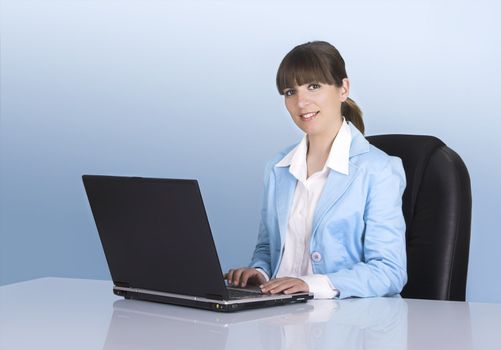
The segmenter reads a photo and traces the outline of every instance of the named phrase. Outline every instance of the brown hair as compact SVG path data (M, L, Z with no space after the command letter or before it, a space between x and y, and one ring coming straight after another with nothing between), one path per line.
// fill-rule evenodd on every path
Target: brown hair
M301 85L312 82L318 82L341 87L343 79L347 77L344 60L337 49L329 43L324 41L315 41L302 44L295 47L284 57L278 69L276 79L276 83L280 96L284 94L283 90L297 85ZM346 120L354 124L363 134L365 129L362 117L362 111L355 102L350 98L341 104L341 113L345 116Z

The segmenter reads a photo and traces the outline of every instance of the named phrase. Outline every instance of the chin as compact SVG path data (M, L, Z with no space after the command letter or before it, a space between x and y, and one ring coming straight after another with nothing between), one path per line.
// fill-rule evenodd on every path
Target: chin
M304 133L309 134L307 135L312 136L317 134L321 134L323 131L323 130L313 127L309 127L311 128L300 128L302 129Z

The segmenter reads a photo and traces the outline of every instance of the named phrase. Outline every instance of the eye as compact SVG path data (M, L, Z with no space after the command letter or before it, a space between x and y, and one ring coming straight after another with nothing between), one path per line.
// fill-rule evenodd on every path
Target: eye
M285 96L292 96L294 94L294 90L292 89L287 89L289 90L285 90L284 93Z
M312 83L307 87L312 90L317 89L321 87L320 84L316 83Z

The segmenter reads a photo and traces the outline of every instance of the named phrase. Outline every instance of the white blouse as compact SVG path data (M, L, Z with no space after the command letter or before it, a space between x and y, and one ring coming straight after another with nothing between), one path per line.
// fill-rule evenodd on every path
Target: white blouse
M349 153L351 141L351 131L343 116L343 123L332 145L324 168L307 178L307 166L306 159L308 144L307 135L305 135L300 143L274 166L283 167L289 166L290 173L298 180L295 189L292 207L289 215L283 256L276 277L299 277L308 284L310 292L314 294L315 298L333 298L339 293L332 284L327 276L322 274L313 274L309 246L312 228L312 223L314 212L330 171L336 171L348 175L349 167Z

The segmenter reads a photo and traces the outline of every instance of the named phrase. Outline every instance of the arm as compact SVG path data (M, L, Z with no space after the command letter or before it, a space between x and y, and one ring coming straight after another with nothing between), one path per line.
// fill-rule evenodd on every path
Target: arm
M257 243L251 260L250 267L259 268L268 276L272 276L271 265L271 259L269 237L269 233L264 222L266 217L267 211L268 194L270 189L270 176L274 162L269 161L265 168L264 181L264 189L260 219Z
M364 216L365 227L363 247L363 261L350 268L327 274L331 282L339 291L338 298L384 296L399 293L407 281L406 264L405 223L402 211L402 197L406 182L404 170L400 159L392 156L385 167L370 180Z

